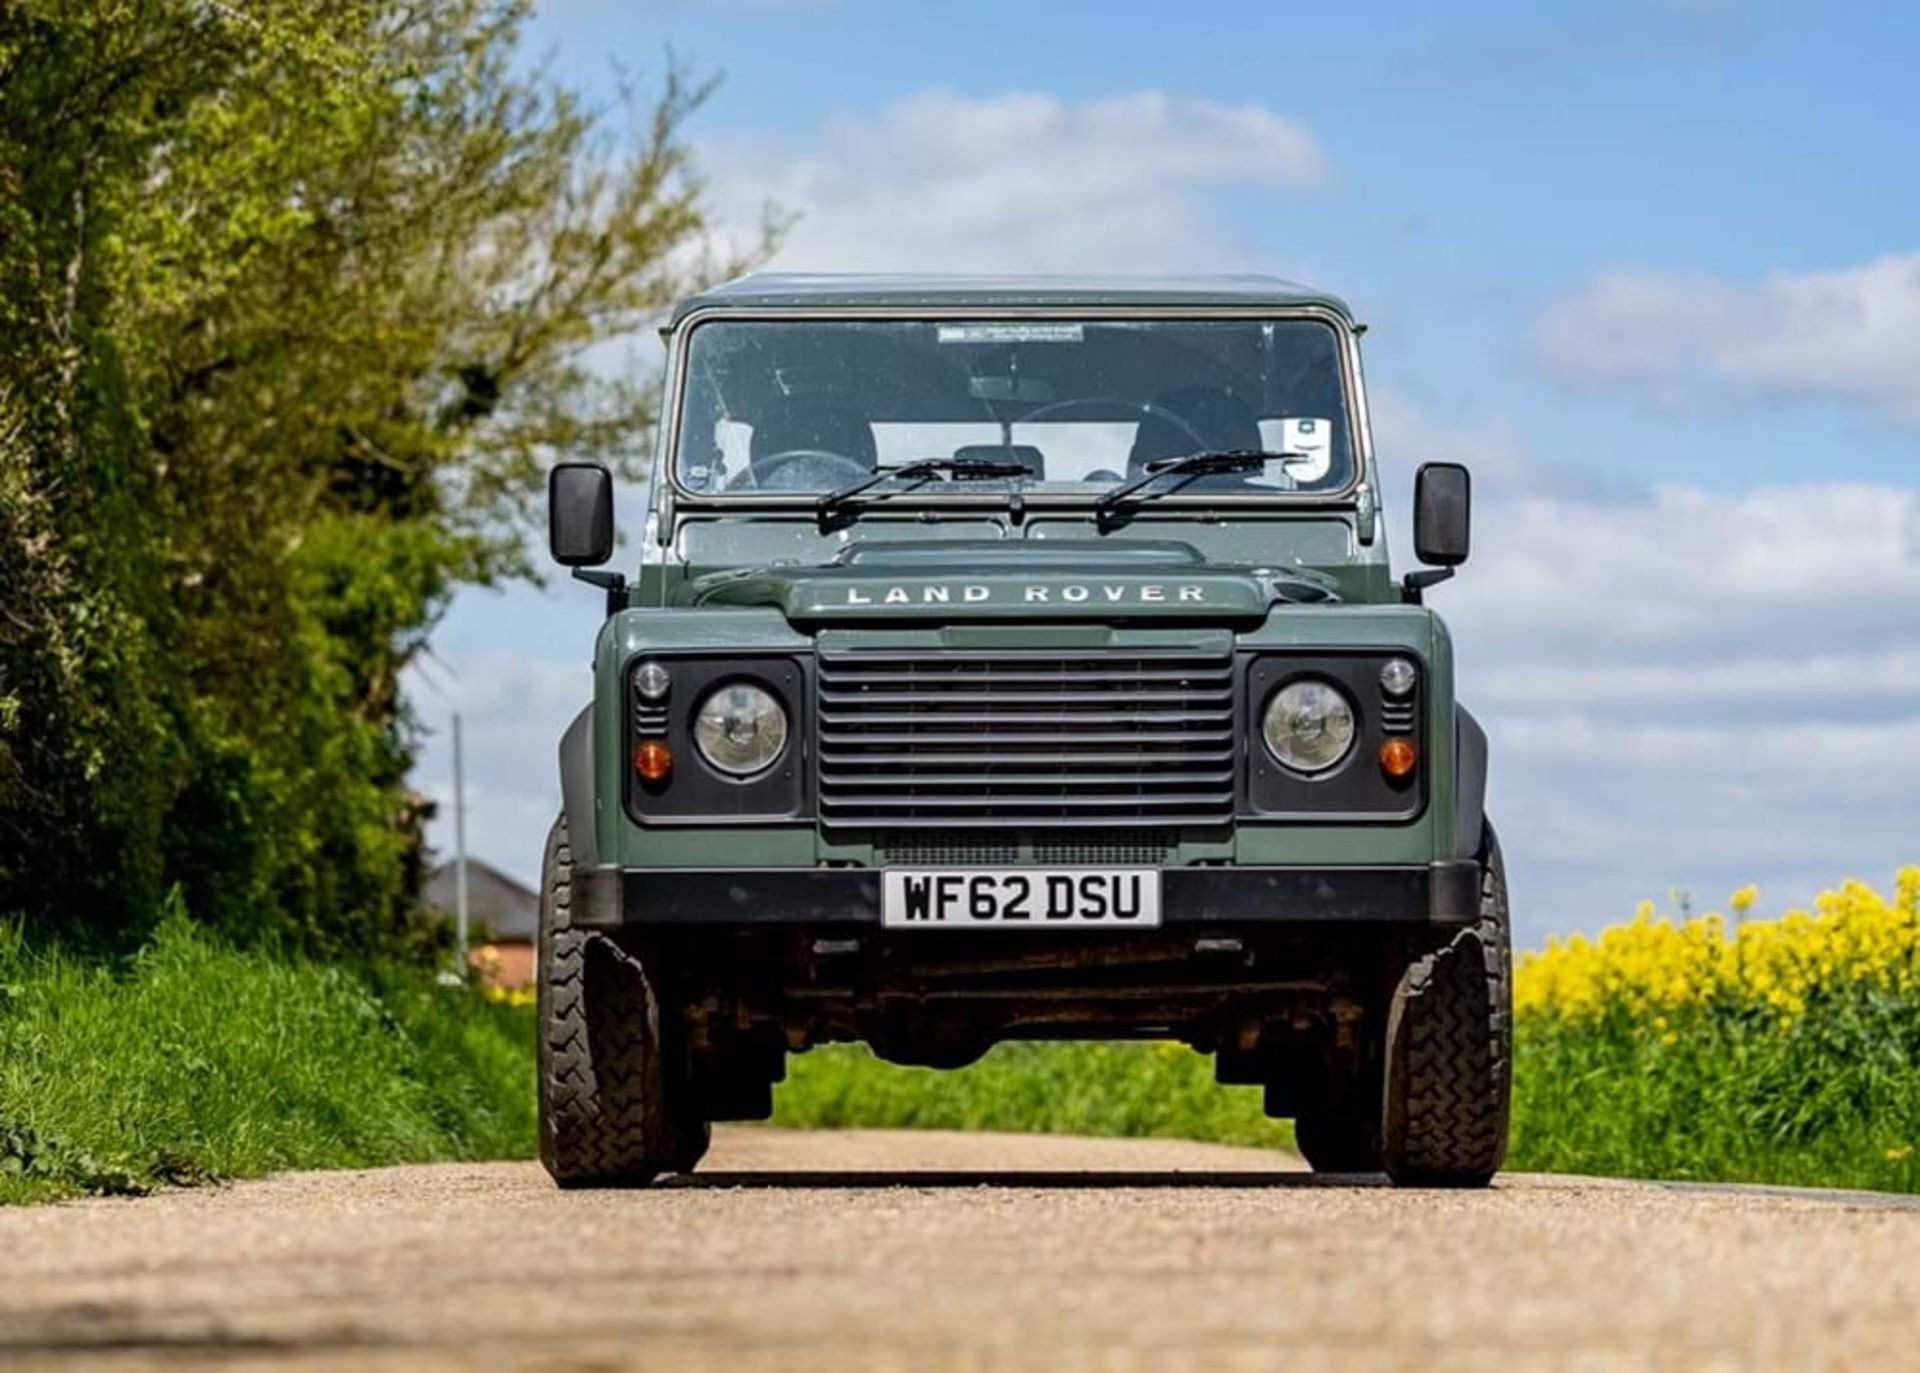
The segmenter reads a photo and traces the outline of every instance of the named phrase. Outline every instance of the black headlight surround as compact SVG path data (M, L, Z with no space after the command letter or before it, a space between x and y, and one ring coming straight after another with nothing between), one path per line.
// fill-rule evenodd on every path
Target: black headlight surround
M811 815L811 743L807 735L811 711L811 660L787 655L642 652L626 663L621 676L624 744L623 795L628 814L639 823L658 826L726 824L808 819ZM743 777L727 774L706 761L693 735L693 725L700 706L715 689L736 682L752 683L768 691L788 714L788 737L782 754L764 771ZM663 784L654 787L640 780L631 764L635 748L650 738L664 743L673 751L673 775ZM663 706L642 702L634 676L644 662L660 662L671 674L671 686Z
M1420 656L1403 647L1346 651L1258 654L1246 660L1243 683L1245 780L1240 818L1320 822L1407 822L1425 811L1429 760L1425 710L1430 673ZM1269 703L1284 685L1309 677L1330 682L1344 693L1355 715L1355 739L1343 760L1318 773L1304 773L1288 767L1276 758L1263 737L1263 719ZM1383 775L1378 760L1380 746L1389 738L1407 738L1418 749L1418 763L1411 777L1395 780ZM1412 692L1390 698L1380 683L1381 668L1392 657L1414 662L1417 674Z

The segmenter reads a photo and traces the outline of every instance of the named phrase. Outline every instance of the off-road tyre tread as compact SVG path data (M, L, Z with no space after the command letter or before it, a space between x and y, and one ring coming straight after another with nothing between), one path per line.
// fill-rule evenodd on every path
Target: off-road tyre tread
M704 1122L689 1120L675 1108L675 1086L664 1048L660 1001L639 962L603 936L572 927L572 857L564 814L550 830L543 872L538 980L540 1160L561 1187L642 1184L667 1171L690 1171L707 1149L708 1132Z
M1393 1182L1402 1186L1485 1187L1505 1160L1511 1089L1511 941L1507 889L1498 842L1488 826L1483 855L1479 919L1444 946L1415 960L1404 972L1394 996L1388 1020L1381 1162Z

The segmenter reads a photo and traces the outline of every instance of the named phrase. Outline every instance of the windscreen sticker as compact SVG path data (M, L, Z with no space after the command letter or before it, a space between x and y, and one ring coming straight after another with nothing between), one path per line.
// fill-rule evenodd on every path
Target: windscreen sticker
M1083 341L1083 326L1077 323L1007 322L990 323L943 324L938 327L937 335L939 343L972 344L1051 343L1079 343Z
M1332 423L1323 417L1283 418L1280 422L1280 451L1300 456L1288 458L1284 468L1295 482L1304 485L1320 481L1329 474L1332 464Z

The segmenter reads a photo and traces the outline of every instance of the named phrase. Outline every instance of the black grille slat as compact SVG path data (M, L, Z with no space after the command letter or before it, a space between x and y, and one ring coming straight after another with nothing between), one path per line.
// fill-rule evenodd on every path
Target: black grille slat
M1153 761L1169 755L1135 752L1093 752L1021 753L1015 758L996 765L997 771L1024 766L1037 768L1070 765L1084 767L1100 765L1138 766L1142 761ZM938 749L926 749L911 753L820 752L824 764L858 767L936 766L955 757L945 744ZM1210 762L1230 763L1234 755L1231 749L1209 750L1188 748L1175 755L1182 762L1198 765Z
M939 683L939 689L922 691L881 691L848 694L821 692L822 707L913 705L920 708L951 705L972 706L988 700L997 705L1032 706L1036 705L1085 706L1090 702L1078 682L1057 691L1045 692L1024 690L1000 691L986 689L966 691L950 690L947 683ZM1123 692L1102 690L1095 703L1105 706L1139 705L1160 708L1187 705L1192 701L1191 691L1151 691Z
M1091 708L1044 712L1025 710L948 711L935 710L922 713L909 710L861 711L857 712L820 710L821 721L837 725L880 725L951 726L1004 724L1067 725L1082 722L1105 725L1120 725L1138 721L1153 725L1221 722L1223 726L1230 723L1230 711L1198 712L1162 707L1132 711L1103 711L1097 714L1091 707L1104 703L1089 703Z
M1055 773L996 768L990 773L914 773L910 780L914 788L966 786L978 788L984 781L997 788L1024 788L1071 785L1090 788L1141 787L1165 781L1161 772ZM835 780L838 787L898 788L903 780L894 772L877 772L866 774L847 774ZM1233 775L1231 769L1207 773L1181 773L1179 780L1185 786L1230 787Z
M828 825L968 829L994 825L1127 827L1220 824L1232 818L1236 735L1232 661L1229 653L1027 650L908 653L840 650L820 654L816 715L820 812Z
M957 732L931 736L915 732L894 732L850 735L846 737L861 744L898 744L931 743L943 745L962 744L993 744L1018 745L1060 741L1057 736L1031 731L1005 734L982 732ZM1075 732L1072 741L1078 743L1130 743L1143 745L1182 746L1220 740L1220 731L1208 730L1174 731L1142 730L1137 732Z
M1089 650L1082 656L1066 656L1047 650L986 650L962 653L948 650L838 648L827 651L828 655L842 662L859 662L863 674L874 665L896 665L917 679L941 675L958 676L981 672L1014 671L1096 672L1125 670L1126 665L1141 664L1156 670L1227 670L1229 655L1210 651L1144 650L1137 651Z
M917 791L896 795L862 796L858 798L822 802L830 809L844 806L960 809L991 806L1003 812L1025 808L1050 808L1054 803L1046 798L1015 795L1003 791L957 795L935 795ZM1186 806L1206 807L1231 805L1231 789L1220 790L1189 795L1171 794L1154 797L1155 810L1167 812ZM1072 797L1072 805L1081 808L1138 810L1142 803L1140 797L1099 794L1081 794Z
M1134 673L1072 668L1044 672L992 669L935 676L924 673L902 672L861 672L862 683L884 688L903 684L940 683L945 685L1002 684L1026 685L1039 684L1080 683L1136 685L1142 683L1190 682L1197 678L1218 678L1222 684L1231 676L1228 670L1149 669Z

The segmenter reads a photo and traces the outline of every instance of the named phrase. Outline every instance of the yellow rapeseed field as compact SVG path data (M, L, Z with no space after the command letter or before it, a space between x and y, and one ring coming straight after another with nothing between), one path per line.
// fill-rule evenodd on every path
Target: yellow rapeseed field
M1750 886L1732 894L1730 916L1717 912L1679 919L1655 915L1652 901L1643 902L1631 922L1605 929L1596 939L1578 935L1549 941L1544 950L1523 955L1515 976L1515 1012L1578 1020L1622 1013L1648 1024L1664 1038L1676 1034L1667 1017L1690 1010L1765 1008L1788 1020L1799 1017L1828 990L1870 988L1909 998L1920 990L1920 865L1901 869L1890 900L1862 881L1849 881L1817 898L1813 912L1795 909L1773 919L1748 918L1759 893Z
M1726 914L1663 916L1645 902L1633 919L1591 937L1569 936L1521 958L1517 970L1513 1167L1550 1171L1920 1190L1920 865L1899 871L1889 897L1863 881L1845 881L1805 909L1754 919L1758 893L1751 886L1732 894Z

